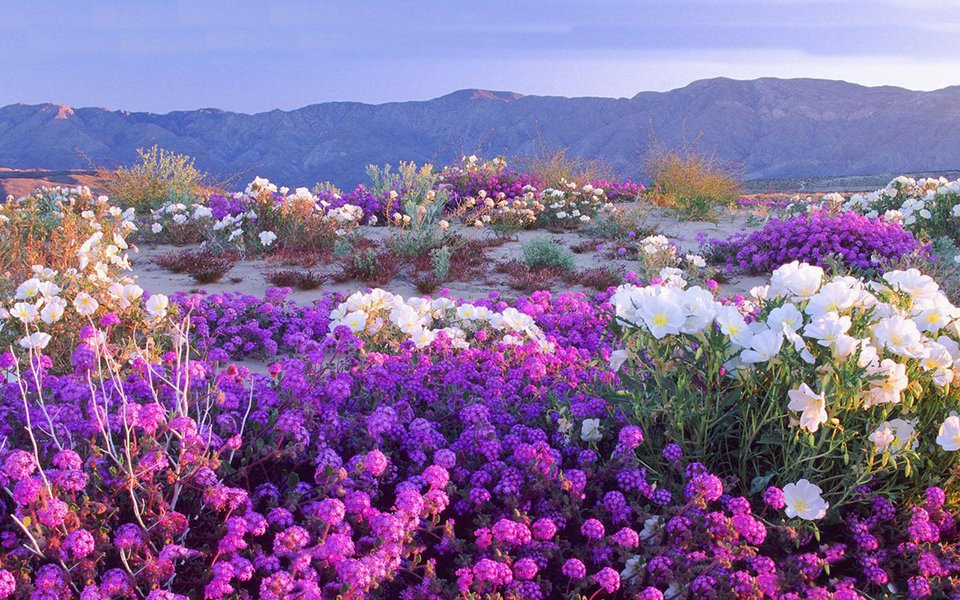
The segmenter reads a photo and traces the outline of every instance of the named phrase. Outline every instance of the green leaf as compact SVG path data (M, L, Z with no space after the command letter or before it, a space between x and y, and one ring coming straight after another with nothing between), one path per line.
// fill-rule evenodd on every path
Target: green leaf
M765 475L754 477L750 485L749 496L757 495L767 488L775 473L772 472Z

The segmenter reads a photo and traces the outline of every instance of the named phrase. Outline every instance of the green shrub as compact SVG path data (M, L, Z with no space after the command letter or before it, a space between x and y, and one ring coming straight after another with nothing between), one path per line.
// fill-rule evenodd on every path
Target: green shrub
M447 246L433 249L430 253L430 261L434 277L440 281L445 281L449 278L451 263L451 249Z
M569 271L575 269L575 261L572 253L559 244L547 238L537 238L526 243L522 247L525 263L530 269L553 268Z

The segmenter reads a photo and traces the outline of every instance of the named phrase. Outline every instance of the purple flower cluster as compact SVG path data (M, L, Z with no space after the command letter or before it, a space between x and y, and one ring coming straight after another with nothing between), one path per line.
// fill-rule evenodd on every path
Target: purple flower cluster
M594 189L599 188L603 189L608 199L612 201L628 201L635 200L643 196L647 188L642 184L629 179L623 181L602 179L588 182Z
M784 494L777 486L751 500L738 485L689 460L677 444L663 447L664 470L652 472L640 460L647 434L594 392L619 383L609 368L608 307L603 296L534 294L513 304L534 319L555 348L478 341L462 350L443 337L422 350L407 342L391 353L373 351L343 328L328 334L333 295L301 308L274 289L263 300L236 294L177 297L193 328L193 347L207 358L186 363L171 352L152 363L135 358L115 380L101 381L89 348L81 345L71 373L40 368L41 387L26 383L29 418L39 451L34 453L19 382L0 379L0 483L2 508L13 517L0 525L0 598L290 598L611 597L664 598L681 589L703 598L866 598L896 590L913 598L960 595L960 533L943 491L932 487L917 505L896 507L862 489L859 508L822 527L819 539L782 521ZM250 356L272 357L263 374L227 362ZM597 418L599 439L582 440L579 423ZM508 304L493 294L476 303L501 310Z
M211 211L214 219L220 220L227 216L236 216L249 210L251 206L251 200L245 197L236 197L233 195L213 194L207 201L207 206Z
M384 223L386 218L385 212L388 202L384 197L374 194L361 184L346 194L338 194L329 190L321 191L318 197L320 201L326 202L329 208L338 208L347 204L360 207L364 213L360 223L369 224L374 216L380 224Z
M837 259L847 266L863 269L875 269L883 262L923 250L911 232L905 231L898 223L888 222L878 218L869 218L854 212L848 212L838 215L825 212L816 212L785 219L771 219L762 229L749 233L736 234L725 240L717 239L706 240L704 235L698 239L708 247L703 253L718 262L725 262L728 267L752 273L768 273L782 265L796 260L822 266L829 258Z
M445 207L449 210L455 210L468 198L478 198L481 191L484 191L489 198L510 200L524 195L528 189L541 190L545 185L532 173L518 172L505 168L495 173L484 170L450 168L443 172L441 186L448 191L450 199Z

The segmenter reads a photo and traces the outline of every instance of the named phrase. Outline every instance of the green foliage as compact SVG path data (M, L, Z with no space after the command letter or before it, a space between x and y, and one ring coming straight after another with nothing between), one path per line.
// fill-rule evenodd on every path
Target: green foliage
M554 268L566 271L571 271L575 269L575 261L572 253L562 246L549 238L537 238L523 244L522 248L525 264L531 269Z
M420 167L411 162L401 162L395 172L389 164L382 167L371 165L367 168L372 190L377 194L390 198L386 210L388 226L392 227L388 245L390 249L402 256L418 256L444 245L450 236L449 223L444 212L450 194L444 189L437 186L439 176L428 163Z
M430 253L430 261L434 277L439 281L446 281L449 277L450 271L451 249L447 246L433 249Z

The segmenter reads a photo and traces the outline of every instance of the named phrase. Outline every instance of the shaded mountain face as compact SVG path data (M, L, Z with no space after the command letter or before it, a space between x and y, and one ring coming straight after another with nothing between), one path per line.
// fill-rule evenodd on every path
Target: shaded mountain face
M835 81L807 79L761 79L749 81L712 78L669 92L643 92L629 99L541 97L481 90L464 90L428 101L379 104L333 102L249 115L210 109L154 114L52 105L12 105L0 108L0 166L19 168L67 169L126 164L134 160L136 148L154 145L195 157L197 166L219 177L237 176L241 182L260 174L286 186L309 185L326 179L346 187L365 180L364 165L408 160L445 164L465 154L518 156L532 154L542 148L566 148L570 155L604 159L622 176L641 176L641 161L651 140L670 147L700 137L700 146L737 165L747 179L933 171L960 168L960 86L925 93L890 87L866 87Z

